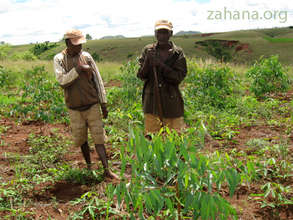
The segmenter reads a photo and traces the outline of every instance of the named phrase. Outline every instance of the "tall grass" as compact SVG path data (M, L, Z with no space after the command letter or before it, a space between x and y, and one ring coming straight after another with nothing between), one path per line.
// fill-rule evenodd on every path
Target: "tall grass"
M12 70L12 72L23 72L24 70L31 69L37 66L44 66L46 72L48 72L50 77L54 80L54 75L53 60L51 61L41 60L31 61L19 60L15 61L6 59L8 60L0 60L0 66L2 66L8 69ZM106 61L108 62L102 62L96 63L98 67L104 81L107 82L113 79L117 79L120 73L120 68L122 65L122 63L114 62L110 62ZM21 77L23 76L19 75L15 77Z

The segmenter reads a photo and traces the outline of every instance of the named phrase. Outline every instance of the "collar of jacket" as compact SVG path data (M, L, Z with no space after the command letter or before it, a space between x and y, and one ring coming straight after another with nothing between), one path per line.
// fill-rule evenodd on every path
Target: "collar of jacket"
M62 52L63 55L67 55L71 57L68 53L68 51L66 47ZM82 49L78 54L73 57L78 56L82 56L80 55L84 52L83 51Z
M180 49L176 46L174 42L170 41L169 41L171 45L172 54L177 53L179 53ZM157 50L158 46L158 42L157 42L153 44L154 49Z

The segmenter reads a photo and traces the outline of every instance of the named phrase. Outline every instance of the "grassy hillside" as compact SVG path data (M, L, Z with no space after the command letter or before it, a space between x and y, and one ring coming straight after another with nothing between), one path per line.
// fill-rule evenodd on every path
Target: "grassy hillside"
M262 56L268 57L269 55L279 54L281 62L285 64L291 64L292 62L290 51L293 49L293 41L289 38L293 38L293 29L287 28L274 28L272 29L268 29L246 30L218 33L208 36L202 36L202 34L175 36L172 39L176 44L184 49L186 56L190 57L213 58L202 48L197 48L195 43L199 41L204 41L209 39L230 40L237 40L241 44L248 44L250 49L252 52L250 54L243 52L235 54L233 61L244 63L250 63ZM151 43L155 41L155 37L141 37L137 38L109 39L94 40L88 41L83 48L91 53L96 53L102 61L112 61L121 63L139 56L143 47L147 44ZM41 59L50 59L58 52L65 48L64 42L60 42L58 47L53 48L39 55ZM23 52L33 47L33 45L23 45L19 46L13 46L11 53Z

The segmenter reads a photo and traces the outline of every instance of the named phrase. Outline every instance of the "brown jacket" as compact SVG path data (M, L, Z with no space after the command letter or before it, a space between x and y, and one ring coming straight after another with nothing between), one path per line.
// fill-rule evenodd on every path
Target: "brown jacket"
M64 50L62 53L57 54L54 58L54 64L56 77L62 88L64 89L65 101L68 108L81 111L85 110L89 108L94 104L99 103L106 103L105 91L104 86L97 68L90 54L86 52L82 52L78 55L74 57L68 56ZM75 69L78 59L80 59L83 63L88 64L93 67L93 77L88 78L86 73L78 74Z
M186 75L187 71L186 60L182 49L178 47L172 42L172 52L165 62L168 68L161 69L157 67L158 81L160 94L161 98L161 102L163 110L163 118L174 118L183 116L184 112L184 103L181 94L179 90L179 85ZM144 61L146 58L148 51L157 49L157 43L146 46L143 50L141 58L139 59L140 67L138 71L137 76L144 81L144 86L143 90L142 99L143 109L144 113L148 113L158 115L158 109L157 104L154 99L154 75L153 71L152 66L148 65L144 65Z

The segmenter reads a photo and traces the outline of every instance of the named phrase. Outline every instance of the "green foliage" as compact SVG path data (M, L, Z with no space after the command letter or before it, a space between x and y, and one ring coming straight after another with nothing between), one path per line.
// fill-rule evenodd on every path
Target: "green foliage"
M31 49L31 51L35 56L39 56L40 55L44 52L51 49L52 48L56 47L59 45L56 43L51 43L48 41L47 41L43 43L38 43L34 45Z
M86 40L92 40L92 36L90 34L86 34Z
M5 215L0 215L5 219L12 219L10 218L17 219L27 219L31 217L32 213L28 211L26 211L22 208L17 208L23 204L23 199L19 193L18 190L4 183L2 183L0 189L0 213L2 213Z
M92 54L92 58L97 62L101 62L102 60L101 56L97 53L95 52L93 53Z
M118 215L119 217L119 211L117 211L112 208L111 207L109 202L107 203L102 199L99 198L99 194L95 192L91 191L82 195L81 198L76 200L72 202L72 205L75 205L82 204L82 210L78 212L73 214L70 219L76 220L77 219L94 219L92 220L99 219L109 219L109 215L114 214Z
M142 87L143 83L136 76L138 69L138 64L134 61L130 61L121 67L121 75L120 79L122 83L122 87L114 87L110 88L107 92L109 109L111 110L110 117L119 120L120 128L124 129L126 132L128 129L128 125L130 122L135 123L140 123L143 119L143 115L141 103L141 99Z
M279 61L278 56L272 56L268 58L262 57L258 62L256 61L252 68L249 69L246 75L253 80L252 85L251 83L250 89L257 97L261 97L269 93L278 92L284 92L288 90L290 83L288 78L287 71L282 65Z
M38 59L37 56L36 56L30 51L26 51L22 53L17 53L12 55L11 59L14 60L22 60L29 61L33 61Z
M143 115L141 101L142 82L136 77L138 66L136 61L127 62L121 69L122 74L117 78L118 86L106 87L109 110L109 117L105 121L105 126L111 147L111 166L120 171L122 180L117 184L102 183L102 169L91 172L87 170L72 168L72 161L65 161L64 155L72 144L67 139L62 137L63 132L54 131L30 135L26 142L30 151L24 154L5 153L5 157L9 163L9 168L14 175L14 179L0 185L0 209L7 213L7 219L19 216L31 217L26 211L36 202L26 196L33 192L38 194L48 190L46 187L36 191L41 183L54 183L61 180L78 184L86 184L90 191L71 203L75 206L72 210L70 219L183 219L230 219L237 218L236 211L224 198L241 193L248 187L247 193L257 190L261 194L253 195L263 207L271 209L275 214L292 204L292 190L289 184L292 178L292 162L289 144L291 139L285 135L277 136L277 132L292 125L292 102L274 97L264 100L243 93L239 80L227 66L201 66L195 61L188 60L189 73L181 85L185 104L185 119L189 127L179 135L162 128L160 136L154 134L151 142L145 139L141 131L143 127ZM68 122L62 89L50 73L45 72L43 67L38 67L17 73L1 67L4 74L2 87L4 92L0 94L1 116L12 116L21 120L40 120L52 122L61 121ZM256 136L266 133L264 138L254 138L244 144L241 131L257 131ZM208 134L215 139L224 139L219 142L219 147L206 138ZM0 135L8 134L9 128L5 125L0 127ZM57 205L54 199L49 204ZM211 145L213 153L206 147ZM241 138L241 147L233 147L238 145ZM237 212L243 214L238 207ZM1 142L0 145L9 145ZM239 133L239 137L233 138Z
M54 134L51 136L39 136L32 134L29 137L28 142L31 147L30 149L30 153L34 155L30 160L30 163L35 164L39 166L39 169L44 169L49 168L60 163L63 159L63 157L67 149L65 143L64 143L60 143L59 140L63 140L63 142L66 141L61 136L57 136Z
M26 70L24 73L26 82L22 84L20 89L22 92L21 99L20 103L13 105L11 112L8 113L11 115L15 115L20 117L24 117L29 120L37 120L48 121L61 120L68 123L66 105L65 107L63 93L61 88L57 82L53 82L48 78L48 73L45 71L44 66L37 66L30 70Z
M261 187L263 191L263 193L257 194L252 194L251 196L255 197L255 200L259 200L261 201L257 202L261 204L261 208L268 207L269 207L273 209L277 211L273 212L273 217L277 219L278 218L280 217L279 212L277 208L285 207L289 206L288 207L293 205L293 199L288 197L292 191L291 186L285 186L281 184L273 182L268 182Z
M204 48L208 54L216 58L218 61L223 62L227 62L231 61L233 57L232 54L232 49L224 45L221 41L217 40L207 40L205 41L201 41L196 43L206 47Z
M68 182L84 185L87 184L87 185L96 184L100 183L103 179L102 173L101 175L96 175L98 174L94 171L90 171L86 169L80 170L81 169L76 169L68 168L63 171L58 178L58 179L62 180L66 180Z
M4 60L5 59L8 57L8 53L11 49L11 46L8 44L4 44L0 45L0 60Z
M143 210L147 211L148 215L162 217L165 219L173 219L179 216L186 218L201 219L226 219L230 216L236 216L236 212L232 206L217 193L213 192L213 186L217 186L218 190L220 189L222 184L227 183L230 190L230 196L233 195L237 186L240 182L240 175L234 168L227 168L216 159L209 158L198 153L194 146L190 147L187 139L180 137L176 133L172 133L167 129L167 137L154 136L152 142L148 142L138 129L131 129L129 144L127 148L122 147L121 151L122 171L122 176L128 161L131 163L132 171L132 177L129 184L122 182L116 187L115 192L119 206L123 198L127 206L127 212L137 213L141 219ZM135 154L137 159L133 160L127 159L127 154Z
M2 66L0 66L0 88L7 87L11 86L13 84L14 80L14 76L11 71Z
M269 41L269 42L276 43L288 43L293 42L293 38L275 38L269 37L265 37L263 38Z
M193 109L204 109L205 106L212 106L221 109L226 108L232 105L234 100L233 93L236 86L239 86L239 81L234 74L230 68L226 66L220 67L214 65L210 65L205 68L201 69L191 69L185 81L187 85L185 90L185 95L186 99L190 101L188 105L192 106Z

